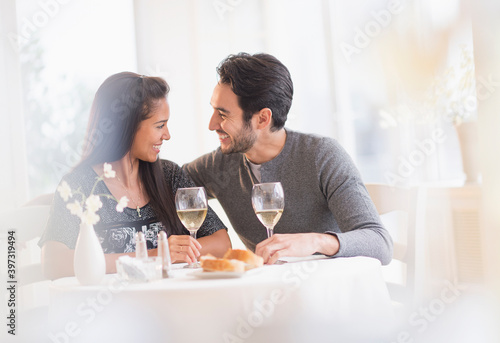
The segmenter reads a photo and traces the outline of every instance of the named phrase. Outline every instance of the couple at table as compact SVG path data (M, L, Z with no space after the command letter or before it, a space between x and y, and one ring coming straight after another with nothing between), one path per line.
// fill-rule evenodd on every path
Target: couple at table
M124 254L133 254L133 232L145 231L150 255L155 255L157 246L156 235L159 230L167 230L172 260L191 263L206 252L220 257L231 245L225 226L210 208L196 239L191 238L176 215L174 196L179 187L205 186L208 196L219 200L233 227L247 248L253 250L270 264L285 256L307 256L316 253L337 257L370 256L386 264L392 259L392 239L381 223L376 210L350 157L334 139L296 132L284 127L293 97L293 85L289 70L272 55L239 53L225 58L217 68L219 78L210 101L213 111L208 128L217 133L220 140L219 148L183 166L158 158L162 143L170 139L167 123L170 117L168 101L169 86L163 79L128 73L112 75L98 89L92 106L82 160L63 180L73 189L79 188L87 197L93 189L95 194L105 194L98 212L99 220L94 226L105 252L107 272L114 272L116 258ZM42 248L42 261L47 277L54 278L73 274L72 260L79 229L79 219L69 213L61 194L56 194L46 229L39 243ZM281 181L286 195L286 207L272 237L268 239L251 206L251 191L254 183ZM103 175L105 161L110 164L117 176L95 184L96 177ZM121 213L116 211L117 201L125 195L130 201Z

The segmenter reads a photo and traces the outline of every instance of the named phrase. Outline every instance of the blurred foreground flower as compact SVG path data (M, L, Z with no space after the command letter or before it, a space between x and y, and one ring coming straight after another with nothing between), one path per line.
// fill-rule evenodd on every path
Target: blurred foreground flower
M116 211L123 212L124 208L127 207L129 200L125 195L118 200L112 194L102 194L94 195L93 193L97 184L107 178L113 178L116 176L116 172L112 168L111 164L104 163L103 170L103 175L97 177L93 187L91 193L88 197L78 188L76 191L72 191L70 186L66 181L62 181L57 190L63 200L66 202L70 199L80 195L80 201L75 199L73 202L67 204L66 207L70 210L71 214L78 216L82 222L90 225L94 225L99 222L100 218L97 212L103 205L100 198L102 196L113 199L117 202Z
M474 62L472 49L462 45L460 55L460 60L455 64L446 69L443 74L437 77L432 85L429 97L434 108L438 115L445 115L453 124L458 125L465 121L472 121L476 119L477 113L477 105L476 86Z

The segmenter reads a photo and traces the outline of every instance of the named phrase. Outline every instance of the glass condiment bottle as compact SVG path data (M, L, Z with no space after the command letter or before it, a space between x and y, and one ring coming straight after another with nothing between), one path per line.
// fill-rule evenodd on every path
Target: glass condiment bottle
M135 250L135 254L136 258L141 259L146 259L148 256L147 247L145 237L143 232L137 232L135 235L135 244L136 249Z
M169 277L169 273L171 269L171 261L168 240L165 231L160 231L158 234L158 255L161 259L162 263L162 272L163 278L167 278Z

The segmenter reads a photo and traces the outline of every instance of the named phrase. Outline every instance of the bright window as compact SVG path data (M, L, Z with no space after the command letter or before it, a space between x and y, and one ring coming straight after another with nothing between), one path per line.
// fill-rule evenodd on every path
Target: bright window
M126 70L136 70L135 33L132 1L113 0L109 1L50 1L18 0L18 39L21 45L20 52L25 123L30 197L53 191L63 175L79 161L82 143L93 97L100 84L111 74Z

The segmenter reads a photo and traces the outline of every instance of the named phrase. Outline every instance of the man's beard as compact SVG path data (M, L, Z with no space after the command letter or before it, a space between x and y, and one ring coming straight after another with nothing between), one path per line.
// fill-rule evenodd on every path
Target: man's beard
M244 153L248 151L248 150L252 148L257 138L255 133L250 126L245 126L238 134L238 135L231 139L231 145L224 150L221 146L221 151L225 154L240 153Z

